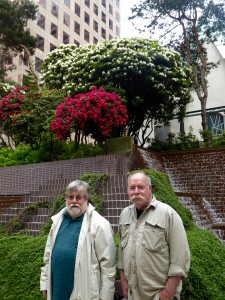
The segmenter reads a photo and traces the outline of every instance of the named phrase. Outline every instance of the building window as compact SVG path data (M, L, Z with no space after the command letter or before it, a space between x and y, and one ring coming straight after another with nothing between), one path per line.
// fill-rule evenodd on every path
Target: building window
M102 13L102 20L105 24L106 22L106 15L103 11Z
M35 58L35 70L40 73L41 71L42 64L43 62L40 58L36 57Z
M42 51L44 51L44 38L39 35L36 35L37 39L37 48Z
M109 36L109 40L113 39L113 37L110 33Z
M119 23L120 19L120 15L119 12L116 11L116 19Z
M104 39L106 39L106 30L103 28L102 27L101 34Z
M102 4L105 8L106 6L106 0L102 0Z
M84 40L88 42L89 42L90 37L89 36L89 32L86 30L84 30Z
M111 4L109 4L109 12L112 16L113 14L113 8Z
M75 5L75 14L80 17L80 7L76 2Z
M88 7L90 7L90 0L85 0L85 5Z
M63 32L63 43L65 44L69 44L69 35L65 32Z
M38 2L40 6L41 6L45 8L46 8L46 0L39 0Z
M90 18L89 13L88 15L85 11L84 19L85 23L89 24L90 22Z
M51 23L51 35L56 38L58 38L58 28L55 24Z
M93 9L95 15L99 16L98 15L98 7L95 3Z
M70 0L64 0L64 4L68 7L70 7Z
M74 40L74 44L78 46L79 48L80 44L77 40L76 40Z
M42 14L38 13L37 20L37 25L43 29L45 29L45 18Z
M64 11L64 16L63 23L69 27L70 27L70 16L66 13Z
M98 43L98 39L94 37L93 38L93 43L96 44Z
M120 30L118 26L116 26L116 33L119 37L120 33Z
M97 33L98 31L98 21L97 23L94 19L93 22L93 28Z
M218 135L222 135L224 131L225 127L225 121L224 117L221 113L215 112L209 112L211 113L207 113L207 120L208 130L210 130L213 134Z
M52 1L52 6L51 11L52 15L54 15L57 19L58 17L59 9L58 5L53 2Z
M113 29L113 22L110 18L109 20L109 27L112 31Z
M75 34L76 32L79 36L80 34L80 24L79 23L75 21L74 24L74 28Z
M119 6L119 0L116 0L116 4L118 8Z
M50 43L50 52L54 50L55 48L56 50L56 46Z

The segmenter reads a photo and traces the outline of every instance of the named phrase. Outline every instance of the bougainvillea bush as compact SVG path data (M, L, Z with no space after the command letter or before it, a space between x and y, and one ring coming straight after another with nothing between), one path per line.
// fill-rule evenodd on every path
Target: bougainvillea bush
M87 93L75 95L73 99L70 95L57 107L56 114L56 120L52 124L51 128L56 134L60 140L70 138L73 132L75 141L79 143L82 139L90 135L95 141L100 142L108 138L121 136L128 118L126 106L122 104L122 100L119 94L107 92L101 87L98 89L95 86L91 91Z

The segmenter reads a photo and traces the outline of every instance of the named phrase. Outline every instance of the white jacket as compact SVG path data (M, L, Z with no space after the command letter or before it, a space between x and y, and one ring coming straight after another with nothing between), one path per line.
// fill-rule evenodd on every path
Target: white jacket
M75 267L74 276L74 288L69 300L113 300L115 289L114 285L116 272L116 253L112 229L110 224L107 220L94 210L94 207L89 203L84 216L78 243ZM59 213L52 217L53 223L48 236L44 256L44 265L41 269L40 286L40 291L47 290L47 299L51 300L51 257L52 251L63 217L64 208Z

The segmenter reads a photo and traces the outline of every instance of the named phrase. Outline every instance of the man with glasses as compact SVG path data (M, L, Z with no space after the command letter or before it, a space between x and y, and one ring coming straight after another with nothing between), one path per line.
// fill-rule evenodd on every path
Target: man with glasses
M119 228L120 240L118 269L120 269L121 283L124 296L130 300L171 300L180 299L180 294L182 282L182 278L186 278L190 263L190 253L187 239L183 224L181 219L174 209L168 205L159 201L153 196L152 191L151 179L144 172L138 171L133 171L128 178L128 194L130 199L133 204L123 210L120 217Z
M70 183L66 189L66 207L57 214L52 217L53 223L49 233L44 255L44 265L41 269L40 288L44 297L49 300L88 300L93 299L110 300L114 299L114 285L116 270L116 253L111 226L108 221L95 211L94 207L89 202L90 197L89 192L89 186L87 182L76 180Z

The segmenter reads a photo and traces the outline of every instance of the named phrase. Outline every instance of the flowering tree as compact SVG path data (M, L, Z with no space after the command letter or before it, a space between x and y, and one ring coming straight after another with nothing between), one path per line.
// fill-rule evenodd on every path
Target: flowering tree
M180 120L184 113L185 106L190 100L190 91L191 81L190 70L186 66L178 53L161 46L157 42L153 42L146 39L131 38L133 39L114 39L103 42L97 45L86 45L82 47L78 47L74 45L67 45L61 46L50 53L44 61L41 80L43 85L49 88L55 88L62 89L72 96L79 92L85 92L93 85L100 86L104 86L107 91L113 88L124 90L128 115L128 134L133 136L137 139L142 133L142 143L148 135L147 130L153 122L167 122L173 118L174 114L179 114Z
M65 96L61 92L55 91L42 91L42 94L36 90L31 90L27 87L18 87L0 100L0 126L5 137L8 137L8 145L11 145L10 142L16 146L22 143L29 144L31 148L35 148L39 146L46 134L51 134L51 128L50 130L51 122L54 117L55 109ZM5 144L5 139L1 135L2 142Z
M99 142L103 141L107 138L120 136L128 119L126 106L122 104L120 96L115 93L106 92L103 88L97 89L95 86L90 92L83 94L78 94L73 98L69 96L57 107L56 114L56 121L52 122L51 128L57 135L60 140L63 139L70 138L72 133L74 133L75 141L78 143L84 138L90 135L95 141Z

